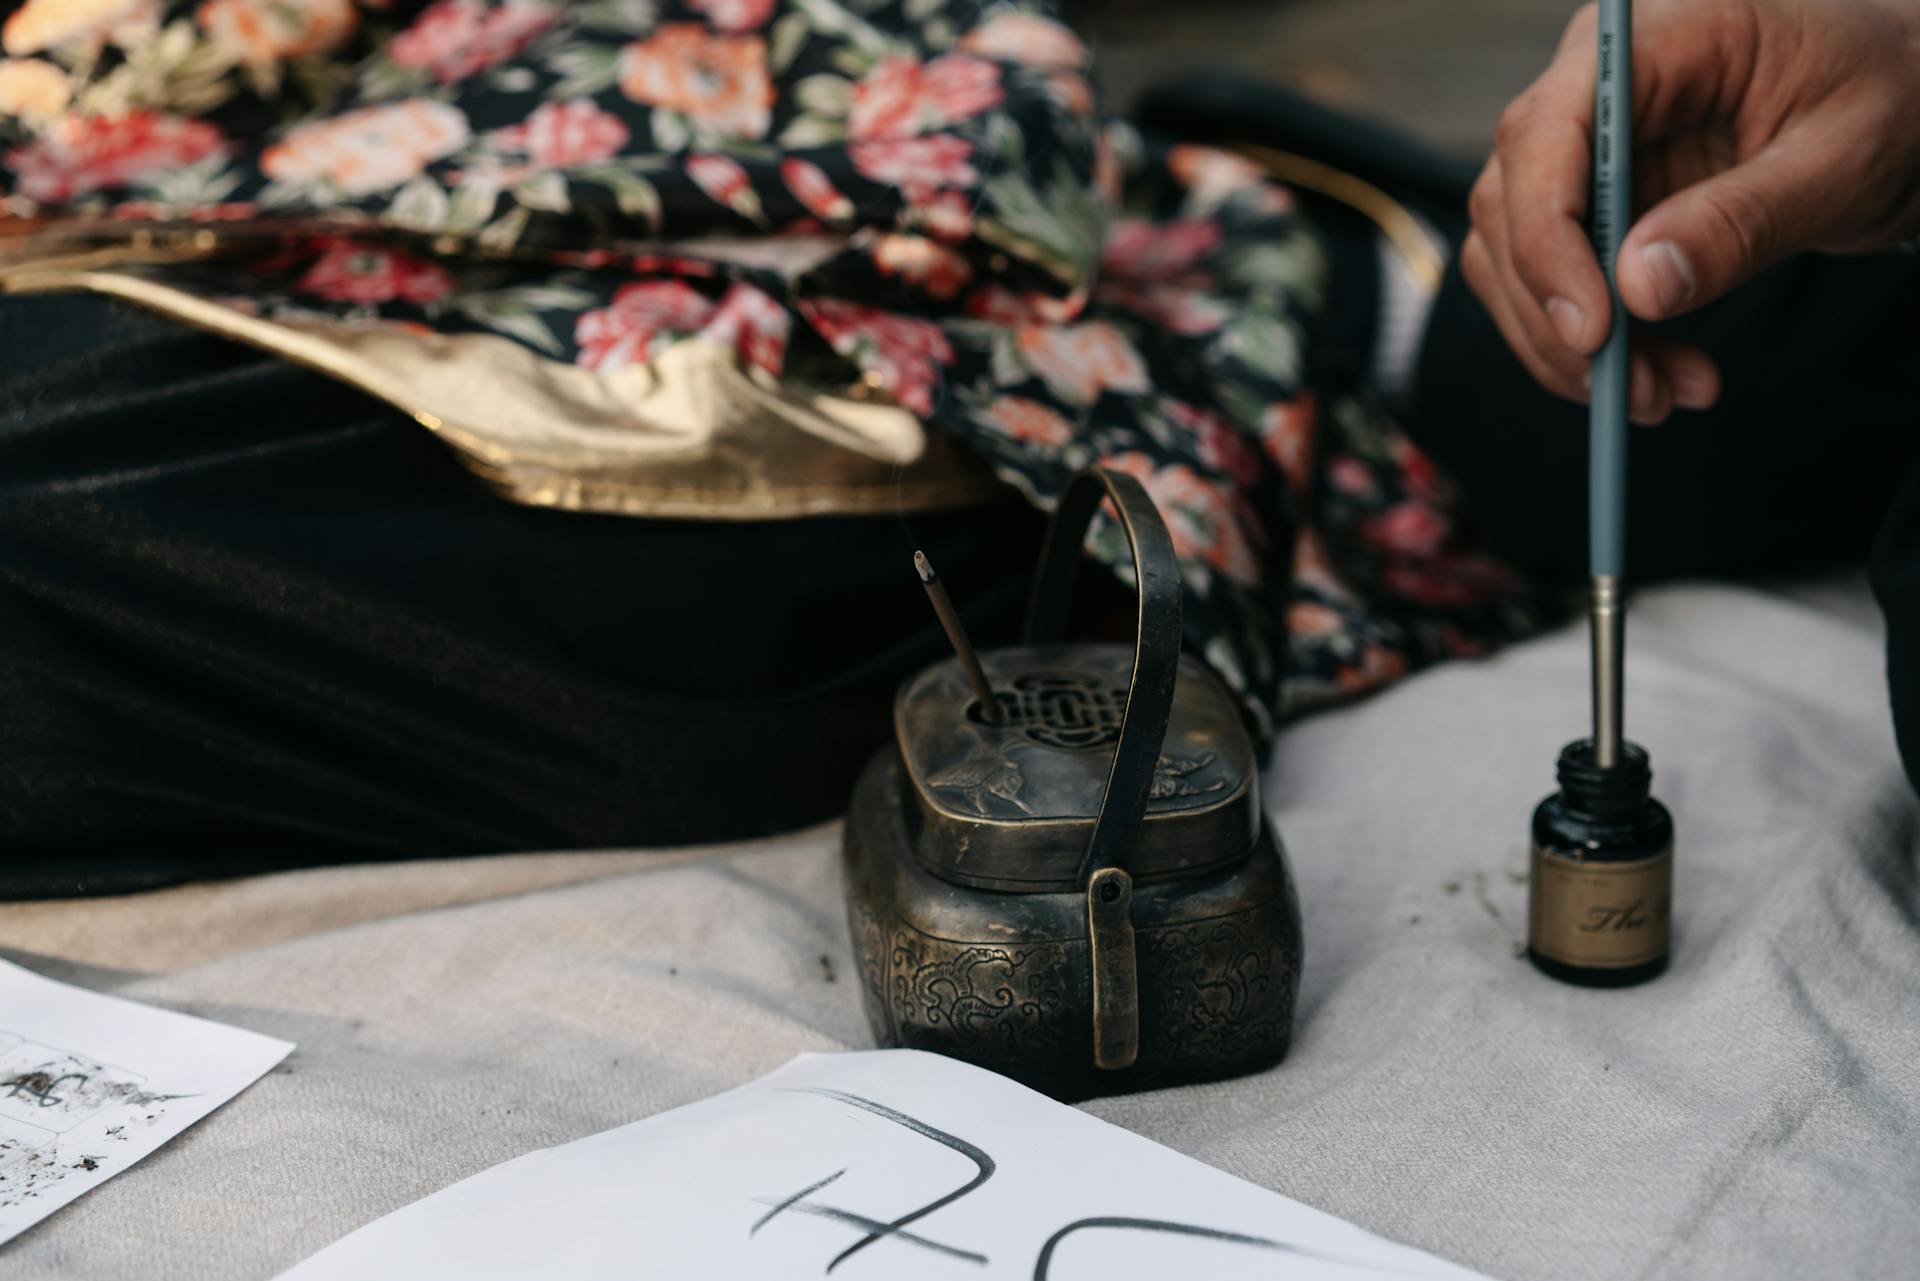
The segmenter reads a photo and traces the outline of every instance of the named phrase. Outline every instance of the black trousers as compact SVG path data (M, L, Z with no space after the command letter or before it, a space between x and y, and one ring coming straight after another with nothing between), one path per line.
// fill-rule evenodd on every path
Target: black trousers
M887 738L893 688L946 650L909 559L924 546L984 644L1015 633L1042 522L1023 502L933 517L817 519L757 524L651 521L531 509L496 497L411 419L329 379L113 301L65 296L0 298L0 897L120 891L185 879L337 860L732 839L792 828L839 813L863 758Z

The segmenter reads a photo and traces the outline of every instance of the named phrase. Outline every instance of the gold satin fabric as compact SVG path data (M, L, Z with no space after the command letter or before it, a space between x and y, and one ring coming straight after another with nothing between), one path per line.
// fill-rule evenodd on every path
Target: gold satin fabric
M501 337L475 334L441 335L392 324L360 327L325 322L297 323L256 318L140 274L140 265L198 256L214 247L211 238L168 246L137 242L84 252L24 253L0 249L0 291L19 293L79 289L117 296L338 378L402 409L449 444L464 463L516 502L573 510L680 519L750 520L949 509L990 500L1001 488L977 457L865 385L839 396L791 388L758 369L743 369L731 351L696 338L676 343L653 362L602 373L555 361Z

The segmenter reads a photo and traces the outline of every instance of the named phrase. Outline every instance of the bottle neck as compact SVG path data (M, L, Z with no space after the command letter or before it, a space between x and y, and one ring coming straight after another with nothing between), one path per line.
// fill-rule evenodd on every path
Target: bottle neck
M1597 822L1619 821L1631 817L1643 808L1651 795L1651 763L1645 749L1631 742L1622 743L1617 763L1606 768L1595 764L1593 740L1583 739L1565 745L1556 766L1563 807L1574 817Z

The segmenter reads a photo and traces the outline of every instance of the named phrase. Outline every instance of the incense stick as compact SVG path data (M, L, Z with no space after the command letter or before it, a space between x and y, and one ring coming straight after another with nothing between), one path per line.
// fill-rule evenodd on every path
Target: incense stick
M1594 762L1603 769L1618 765L1624 738L1624 613L1619 586L1624 567L1630 362L1628 319L1618 291L1616 271L1619 246L1631 217L1631 0L1599 0L1595 103L1592 241L1609 285L1612 312L1608 339L1592 361L1590 395L1590 619Z
M935 612L958 658L980 705L982 718L997 725L1004 721L1004 714L961 621L945 589L924 553L916 550L913 562Z

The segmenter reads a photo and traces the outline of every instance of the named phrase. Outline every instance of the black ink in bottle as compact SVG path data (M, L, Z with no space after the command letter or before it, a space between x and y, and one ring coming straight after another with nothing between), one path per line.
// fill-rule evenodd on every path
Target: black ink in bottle
M1566 745L1558 760L1559 792L1540 803L1533 814L1528 957L1540 971L1561 981L1591 987L1624 987L1661 975L1669 962L1673 828L1670 812L1650 793L1651 772L1648 754L1635 743L1623 743L1618 764L1605 768L1595 765L1592 740L1582 739Z

